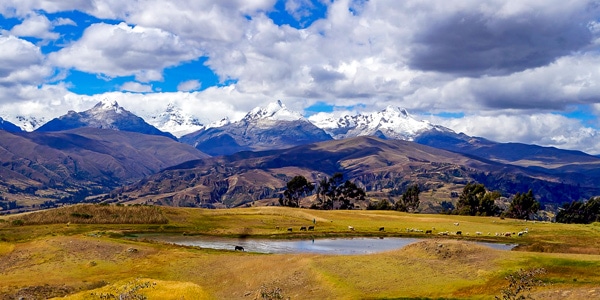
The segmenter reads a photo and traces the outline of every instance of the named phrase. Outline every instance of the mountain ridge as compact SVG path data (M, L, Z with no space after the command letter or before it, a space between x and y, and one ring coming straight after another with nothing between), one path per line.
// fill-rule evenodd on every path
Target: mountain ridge
M67 130L85 127L126 131L135 132L152 135L164 136L174 140L178 140L170 133L162 132L155 127L147 123L140 117L130 112L122 107L115 101L104 100L99 102L93 107L85 111L81 112L70 111L61 117L55 118L36 129L35 131L42 132L62 131Z

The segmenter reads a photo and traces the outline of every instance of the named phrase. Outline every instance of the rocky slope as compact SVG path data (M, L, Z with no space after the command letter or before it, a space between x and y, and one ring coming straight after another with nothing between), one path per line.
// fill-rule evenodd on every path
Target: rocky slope
M254 151L289 148L293 146L333 139L324 131L315 126L300 114L289 110L279 101L262 108L258 107L249 112L244 118L239 121L230 123L226 122L222 125L201 130L184 136L180 138L181 142L192 145L203 152L214 156L231 154L241 151Z

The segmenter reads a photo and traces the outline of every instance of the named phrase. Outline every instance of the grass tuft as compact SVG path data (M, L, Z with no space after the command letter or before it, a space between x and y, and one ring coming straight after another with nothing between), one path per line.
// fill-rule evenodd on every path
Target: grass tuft
M164 215L161 208L153 206L121 206L84 204L85 205L77 205L67 206L60 208L35 212L28 214L21 215L16 219L10 219L13 226L51 224L149 224L165 224L169 221Z

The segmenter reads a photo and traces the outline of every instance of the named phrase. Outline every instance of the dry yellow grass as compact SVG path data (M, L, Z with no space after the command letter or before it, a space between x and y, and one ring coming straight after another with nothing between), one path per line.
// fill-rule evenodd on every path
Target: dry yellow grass
M200 249L112 238L109 232L101 233L96 225L72 225L68 228L63 225L5 226L0 228L0 235L10 238L13 231L20 230L19 237L29 231L39 238L20 238L18 242L0 242L0 294L15 296L35 293L42 298L73 295L73 299L94 293L114 291L139 278L144 282L156 282L156 288L142 289L150 299L189 299L195 293L206 299L256 299L262 291L278 291L281 295L295 299L376 299L412 297L493 299L506 284L504 276L519 269L543 267L548 271L542 278L549 285L535 290L535 294L557 299L558 291L570 291L572 295L596 295L594 290L600 285L600 255L592 255L501 251L475 245L463 237L453 236L449 239L439 239L437 235L399 250L376 254L347 256L308 254L271 255ZM287 227L312 224L316 220L316 231L295 235L391 235L428 236L421 233L407 233L406 228L436 227L437 231L461 229L465 232L486 231L518 231L527 226L530 233L525 237L488 237L499 242L551 243L583 247L597 242L600 234L596 225L570 225L524 222L515 220L437 215L415 215L392 212L350 211L319 211L283 208L262 207L249 209L213 210L160 208L169 222L169 230L202 234L243 234L282 237L290 235L284 230L276 230L275 226ZM163 225L110 225L111 230L155 231ZM347 225L353 225L357 230L349 233ZM379 226L385 226L385 233L378 232ZM581 238L569 236L562 231L569 232ZM59 227L68 231L53 231Z
M88 300L112 297L112 299L119 299L120 296L126 299L138 299L136 297L146 297L146 299L187 299L196 300L212 299L210 295L205 292L200 286L190 282L183 282L167 281L144 278L138 278L130 280L122 280L112 284L99 288L74 294L64 297L52 299L79 300Z
M79 205L74 205L15 216L8 219L10 221L21 220L27 225L52 224L65 224L69 223L74 224L166 224L168 221L163 214L159 207L149 206L126 206L104 205L83 204Z

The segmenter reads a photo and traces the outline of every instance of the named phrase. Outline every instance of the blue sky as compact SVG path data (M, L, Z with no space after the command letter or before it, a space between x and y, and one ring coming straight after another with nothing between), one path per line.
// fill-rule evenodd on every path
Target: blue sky
M101 99L112 99L143 117L152 117L172 103L207 124L225 117L235 120L253 108L281 99L290 109L302 112L312 120L381 110L390 105L405 108L415 116L469 134L504 142L515 141L600 153L599 131L600 99L600 50L600 7L588 0L561 1L555 0L492 0L483 2L475 0L440 1L430 0L260 0L238 1L147 0L133 1L96 0L61 1L39 0L25 1L7 0L0 3L0 117L18 123L19 116L45 121L71 110L85 110ZM36 125L18 124L31 131Z

